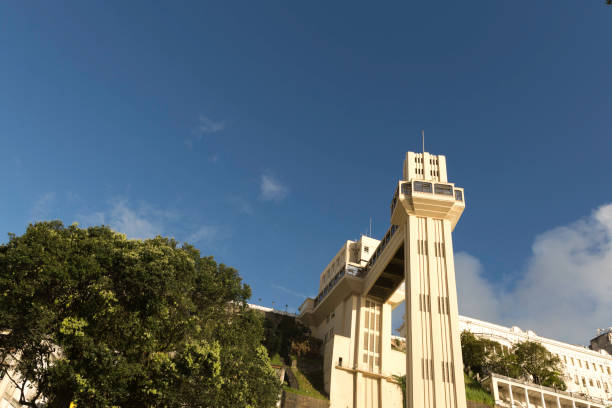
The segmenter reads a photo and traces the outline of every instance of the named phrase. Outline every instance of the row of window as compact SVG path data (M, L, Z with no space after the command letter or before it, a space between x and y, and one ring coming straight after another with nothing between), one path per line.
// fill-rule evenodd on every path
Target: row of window
M367 365L369 371L374 372L379 370L380 366L381 341L380 334L382 311L382 305L381 303L366 299L364 310L363 347L363 363Z
M592 387L594 387L596 383L597 388L601 389L602 388L602 384L603 382L603 387L605 392L607 393L611 392L607 382L598 380L594 380L591 378L588 379L588 384ZM585 377L581 377L583 387L587 387L587 381ZM576 385L580 385L579 376L575 375L574 381Z
M366 268L366 273L374 264L396 231L397 231L398 227L397 225L391 225L391 226L383 238L373 254L365 268Z
M579 359L576 359L577 363L576 365L574 358L570 356L569 361L566 355L562 356L558 354L557 355L560 359L565 362L566 366L570 361L572 366L577 366L583 369L583 361ZM584 363L584 368L588 369L592 369L597 372L598 366L596 363L590 363L585 360ZM599 368L602 374L607 372L608 375L612 375L612 369L608 366L604 368L603 364L599 364Z
M419 294L419 310L422 312L431 312L430 302L431 298L429 294ZM450 306L448 297L438 296L438 314L450 314Z
M321 282L322 284L326 282L332 275L335 269L340 265L341 261L344 262L344 257L340 256L333 261L332 262L330 266L323 274L323 276Z
M438 165L439 163L439 162L438 158L430 158L429 162L430 162L431 165ZM415 157L415 163L423 163L423 158L422 156L420 157Z

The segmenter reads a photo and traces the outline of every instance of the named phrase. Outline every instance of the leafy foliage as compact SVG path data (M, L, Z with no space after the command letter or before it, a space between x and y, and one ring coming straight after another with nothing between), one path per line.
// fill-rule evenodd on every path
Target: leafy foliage
M20 403L33 407L38 396L45 396L49 407L67 407L73 400L80 407L270 407L275 405L280 387L263 346L263 329L261 317L247 308L246 301L250 296L250 288L242 282L236 270L214 261L212 257L202 257L194 247L161 237L143 241L130 240L106 227L77 228L54 221L30 225L23 236L9 235L9 243L0 246L0 369L13 369L15 385L23 390ZM36 384L38 395L26 395L26 381Z
M480 403L491 407L495 407L495 401L493 397L487 390L482 387L480 383L473 378L464 373L465 390L466 394L466 400Z
M299 322L293 317L271 313L267 313L264 323L264 344L270 355L280 355L285 361L289 361L291 356L301 357L309 355L318 357L321 345L321 341L311 336L310 330Z
M538 343L526 341L515 345L512 350L513 354L516 356L517 364L523 377L531 377L534 383L555 388L562 390L566 390L566 385L563 379L562 372L560 366L561 362L559 358L548 351L545 347Z
M544 386L552 387L562 390L566 390L566 385L563 379L559 358L555 356L539 343L528 341L516 344L505 352L500 343L487 339L477 337L468 331L464 331L461 335L462 355L465 368L473 373L483 376L491 372L514 378L523 378Z

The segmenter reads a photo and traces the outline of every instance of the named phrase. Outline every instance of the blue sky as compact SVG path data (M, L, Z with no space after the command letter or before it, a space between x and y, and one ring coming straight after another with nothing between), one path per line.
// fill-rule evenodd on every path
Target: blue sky
M253 302L296 309L306 295L316 295L319 273L344 242L366 232L371 216L375 238L383 235L389 224L388 207L406 150L420 150L420 131L425 128L427 151L447 155L449 179L466 189L467 208L454 234L461 294L475 287L491 293L482 303L460 304L460 311L506 324L518 322L543 333L579 342L590 336L596 327L612 325L606 298L612 298L612 262L606 205L611 203L612 145L612 8L597 0L580 1L498 2L232 2L75 2L3 3L0 7L0 163L1 179L0 230L20 234L31 221L56 218L84 225L106 223L134 238L162 234L193 243L204 253L237 268L253 290ZM537 244L555 242L568 230L577 233L577 244L562 251L578 256L567 260L567 280L553 292L541 286L551 300L578 279L593 284L568 302L591 317L576 334L561 330L569 317L558 308L538 315L509 303L490 305L502 298L514 299L541 276L554 276L560 266L541 266ZM560 257L544 244L546 260ZM603 292L583 303L598 288ZM594 257L585 267L585 256Z

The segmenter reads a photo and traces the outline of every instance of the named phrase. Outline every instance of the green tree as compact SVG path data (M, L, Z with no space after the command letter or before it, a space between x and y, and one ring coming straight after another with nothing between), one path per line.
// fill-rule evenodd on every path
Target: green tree
M54 221L30 225L22 236L9 235L9 242L0 246L0 369L8 372L17 387L23 390L20 403L34 408L39 397L46 397L49 408L66 408L72 400L82 407L273 407L278 397L281 386L269 363L267 352L261 344L263 333L261 317L247 308L246 301L250 296L250 288L242 282L236 270L214 261L212 257L202 257L194 247L161 237L142 241L130 240L106 227L77 228ZM29 397L25 393L28 381L36 386L37 395Z
M543 346L539 343L535 342L525 341L525 342L514 344L512 352L516 357L516 363L520 370L521 376L532 379L534 383L559 389L566 390L566 385L563 380L562 371L560 366L561 362L559 358L551 353Z
M497 342L488 339L477 337L469 331L463 331L460 338L462 350L463 363L465 368L475 374L484 375L491 370L491 364L497 364L501 361L499 357L503 354L501 345Z
M552 387L562 390L567 389L563 378L560 360L539 343L526 341L521 343L516 343L509 351L504 351L500 343L484 338L478 337L465 330L461 335L462 354L464 366L467 372L477 373L482 376L492 372L512 378L524 378L540 385Z

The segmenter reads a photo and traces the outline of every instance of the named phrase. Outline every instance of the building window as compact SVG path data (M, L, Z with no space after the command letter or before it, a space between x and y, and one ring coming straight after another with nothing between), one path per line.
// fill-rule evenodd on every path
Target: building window
M594 386L593 379L591 379L593 378L589 379L589 383L591 387Z
M372 372L378 372L380 368L380 334L382 305L380 303L370 300L366 300L365 306L363 332L364 334L364 341L363 345L364 361L367 365L367 369Z
M588 361L585 361L585 365L586 369L589 369L589 365Z
M432 183L423 182L415 181L414 184L414 190L418 192L432 193Z
M587 386L586 381L584 377L582 377L582 382L584 387L586 387Z
M364 246L364 251L365 253L369 253L369 247L368 246Z
M610 368L611 367L607 367L607 371L608 375L612 375Z
M453 194L453 190L452 186L443 184L435 184L434 188L435 194L446 195L452 196Z
M599 380L597 380L597 387L600 388L601 388L601 385Z
M574 360L573 356L572 358L571 356L571 364L574 365L575 365Z
M579 385L579 379L577 375L575 375L575 384L578 385Z

